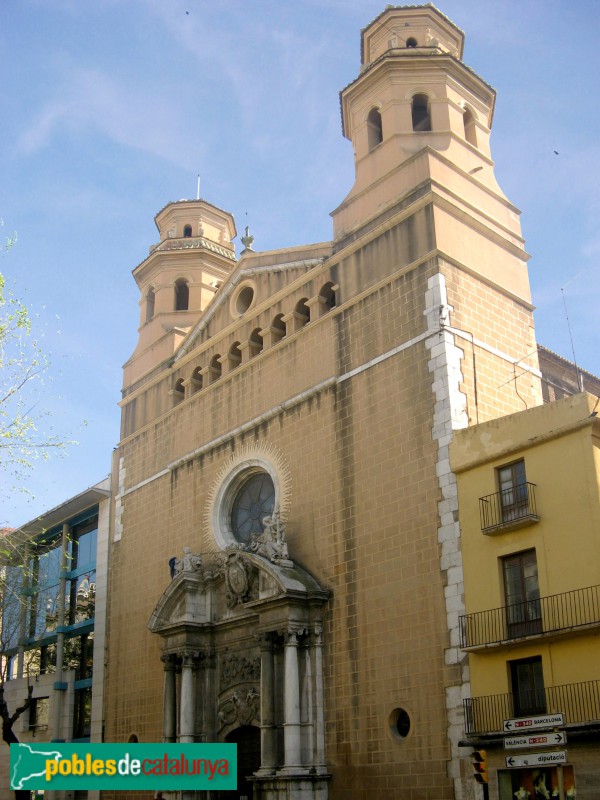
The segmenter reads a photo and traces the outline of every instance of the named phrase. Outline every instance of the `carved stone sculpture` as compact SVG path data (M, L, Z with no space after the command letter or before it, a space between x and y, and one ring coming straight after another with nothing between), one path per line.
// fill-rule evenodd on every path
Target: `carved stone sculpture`
M225 725L231 725L237 721L240 725L249 725L254 719L259 717L259 704L260 696L252 687L245 692L240 692L236 691L220 704L218 708L218 716L221 722Z
M263 531L259 534L253 534L251 538L248 546L251 551L269 559L273 563L283 566L293 566L292 562L289 558L288 548L285 539L285 526L281 519L278 511L274 511L271 516L267 516L263 518Z
M201 572L202 564L202 559L200 555L192 553L190 547L183 547L183 555L181 559L175 559L173 567L173 578L183 572L190 573L196 573Z

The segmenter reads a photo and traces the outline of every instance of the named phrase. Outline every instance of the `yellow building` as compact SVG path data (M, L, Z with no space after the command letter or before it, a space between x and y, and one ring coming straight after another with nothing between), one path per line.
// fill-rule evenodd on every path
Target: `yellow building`
M600 750L597 740L600 724L600 449L599 398L583 393L456 432L450 451L451 466L457 475L464 574L465 615L461 619L461 647L469 653L471 696L464 704L467 741L486 750L490 776L490 797L511 800L523 788L523 798L559 797L561 780L566 797L595 798L600 784ZM535 793L535 782L545 785L550 794ZM567 753L553 762L546 753ZM519 735L533 735L533 741L519 741ZM541 717L542 727L530 722ZM541 753L540 764L532 760Z
M432 6L388 7L361 32L361 72L341 93L343 134L353 143L356 172L354 187L333 212L332 241L258 253L247 230L239 258L231 242L236 230L232 215L203 199L170 203L156 216L159 241L133 273L140 292L139 342L124 369L121 440L115 452L106 710L106 741L227 741L239 744L239 797L272 800L470 798L474 790L468 747L464 748L463 703L468 658L460 646L463 581L456 484L447 451L454 430L543 402L520 214L497 185L489 142L496 95L491 87L462 62L464 33Z

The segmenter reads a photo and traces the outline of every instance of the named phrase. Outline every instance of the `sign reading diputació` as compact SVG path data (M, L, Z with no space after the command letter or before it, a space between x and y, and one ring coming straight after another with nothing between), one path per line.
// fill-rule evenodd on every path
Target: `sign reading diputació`
M147 744L141 743L129 744L88 743L66 744L50 742L46 743L10 744L10 785L12 790L103 790L156 790L170 791L182 789L209 790L235 790L237 786L237 746L233 744Z

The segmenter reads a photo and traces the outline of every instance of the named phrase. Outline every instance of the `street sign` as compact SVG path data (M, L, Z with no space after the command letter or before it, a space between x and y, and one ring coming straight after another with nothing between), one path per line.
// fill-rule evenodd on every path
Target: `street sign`
M564 725L564 716L561 712L556 714L542 715L514 719L504 720L504 730L508 732L521 732L525 729L530 730L539 728L559 726Z
M565 732L561 731L542 733L535 735L525 735L509 737L504 737L504 749L517 749L544 746L552 746L563 745L567 743L567 737Z
M534 753L516 756L506 756L506 766L509 768L516 768L529 767L543 765L549 765L547 766L566 764L567 760L567 752L563 750L561 751L539 753Z

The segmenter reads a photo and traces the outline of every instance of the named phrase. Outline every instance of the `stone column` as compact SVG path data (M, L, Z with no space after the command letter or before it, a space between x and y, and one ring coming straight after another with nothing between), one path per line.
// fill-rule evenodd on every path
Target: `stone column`
M181 697L180 702L180 732L179 741L182 743L193 743L195 738L195 674L198 663L198 653L195 651L183 651L182 657Z
M302 741L302 765L314 767L315 759L315 740L314 733L315 727L314 688L312 636L309 645L299 650L300 663L303 667L303 674L301 674L301 709Z
M177 710L176 706L177 702L176 691L176 661L174 655L162 655L161 659L164 665L164 682L163 705L163 742L168 743L176 741L176 718Z
M270 773L275 771L277 764L276 732L274 714L274 690L275 686L274 663L274 646L272 633L265 633L258 637L260 651L261 669L260 677L261 731L261 772Z
M285 634L284 657L284 711L285 715L284 728L284 769L288 770L300 767L302 763L301 758L301 741L299 675L298 652L298 637L301 631L297 630L290 630Z
M202 719L201 717L202 730L208 742L212 742L216 741L217 732L216 705L217 690L216 685L216 656L214 651L207 650L200 653L201 667L201 674L198 684L202 693Z
M314 764L318 767L325 767L325 755L324 707L323 668L323 656L322 629L321 625L315 625L314 632L314 661L315 667L314 671L315 691L315 729L316 733L315 742L315 757Z

